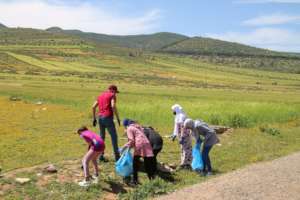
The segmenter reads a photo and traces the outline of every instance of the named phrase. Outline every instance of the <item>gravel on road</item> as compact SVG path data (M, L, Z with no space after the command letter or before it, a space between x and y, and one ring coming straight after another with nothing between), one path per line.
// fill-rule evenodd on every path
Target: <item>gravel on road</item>
M300 200L300 152L271 161L254 164L238 170L213 178L201 183L179 190L167 195L156 198L159 200L195 200L193 199L202 200Z

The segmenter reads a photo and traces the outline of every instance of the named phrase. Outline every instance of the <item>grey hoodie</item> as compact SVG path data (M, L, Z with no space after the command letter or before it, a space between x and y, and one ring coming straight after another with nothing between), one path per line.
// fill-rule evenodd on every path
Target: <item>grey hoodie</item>
M205 122L199 119L194 121L193 135L196 139L197 140L200 136L201 134L204 138L204 146L212 146L220 142L219 141L219 140L214 129L210 128Z

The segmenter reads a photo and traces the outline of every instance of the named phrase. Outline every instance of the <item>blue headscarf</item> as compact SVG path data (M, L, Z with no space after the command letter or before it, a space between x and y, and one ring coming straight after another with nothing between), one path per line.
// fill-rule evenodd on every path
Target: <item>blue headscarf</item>
M130 125L135 123L135 121L130 119L127 119L127 118L123 120L123 125L124 127L128 127Z

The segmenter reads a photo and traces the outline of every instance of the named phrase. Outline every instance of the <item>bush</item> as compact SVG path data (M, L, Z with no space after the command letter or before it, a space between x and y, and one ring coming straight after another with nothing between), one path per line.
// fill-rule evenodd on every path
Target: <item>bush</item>
M151 181L148 181L134 189L135 190L130 191L127 193L120 194L118 197L118 199L123 200L137 200L148 199L154 197L154 196L164 194L170 191L170 184L159 178L157 178Z
M273 136L278 135L280 135L280 130L275 128L262 126L258 128L260 129L260 131L268 134Z

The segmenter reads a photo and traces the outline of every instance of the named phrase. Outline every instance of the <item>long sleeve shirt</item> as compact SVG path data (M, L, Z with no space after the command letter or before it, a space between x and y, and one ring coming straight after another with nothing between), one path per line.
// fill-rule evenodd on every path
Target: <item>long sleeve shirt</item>
M144 133L142 127L136 124L131 124L133 125L128 126L127 131L128 142L124 145L127 147L134 148L134 155L145 157L152 157L153 155L153 151L150 143L148 139Z
M195 120L195 122L193 132L193 136L194 136L196 140L200 137L200 135L204 137L204 146L212 146L220 142L217 136L215 131L208 126L204 121L200 120Z
M185 118L186 120L186 115L183 113L179 113L177 114L176 114L174 122L174 127L173 134L174 136L178 136L178 135L181 131L181 129L183 125Z

